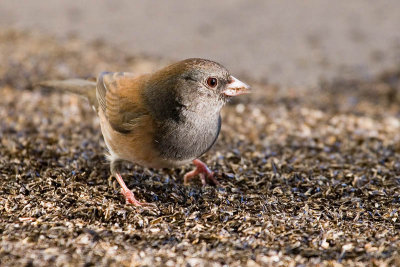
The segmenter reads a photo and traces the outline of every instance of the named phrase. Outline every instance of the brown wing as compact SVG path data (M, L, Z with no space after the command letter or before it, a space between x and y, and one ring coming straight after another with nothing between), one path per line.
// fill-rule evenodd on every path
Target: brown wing
M139 120L143 116L148 114L148 110L143 105L141 89L146 79L146 76L136 76L131 73L121 72L112 73L110 72L102 72L97 79L97 85L96 94L99 105L113 129L121 133L126 134L131 132L135 126L135 120Z

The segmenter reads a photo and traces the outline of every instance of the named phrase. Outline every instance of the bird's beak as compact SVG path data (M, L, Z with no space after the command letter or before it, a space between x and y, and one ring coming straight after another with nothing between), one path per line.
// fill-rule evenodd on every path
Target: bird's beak
M236 95L246 94L250 92L250 87L246 84L244 83L232 76L229 77L229 82L223 92L221 92L227 96L238 96Z

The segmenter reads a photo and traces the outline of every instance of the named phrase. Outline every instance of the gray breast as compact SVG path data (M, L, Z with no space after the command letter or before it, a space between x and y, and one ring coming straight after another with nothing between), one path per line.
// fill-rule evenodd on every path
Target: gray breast
M205 118L197 115L195 119L189 117L182 120L167 120L160 123L155 139L155 145L164 159L173 160L191 160L199 157L210 149L217 139L221 128L221 119L219 114L217 114L212 118Z

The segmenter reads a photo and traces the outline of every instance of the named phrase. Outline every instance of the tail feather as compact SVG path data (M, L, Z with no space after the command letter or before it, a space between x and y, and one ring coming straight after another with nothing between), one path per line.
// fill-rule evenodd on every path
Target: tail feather
M96 96L96 82L82 79L69 79L67 80L50 80L37 83L36 86L48 87L49 88L54 88L58 90L70 92L84 97L88 99L91 105L95 107L97 111L98 106L98 102Z

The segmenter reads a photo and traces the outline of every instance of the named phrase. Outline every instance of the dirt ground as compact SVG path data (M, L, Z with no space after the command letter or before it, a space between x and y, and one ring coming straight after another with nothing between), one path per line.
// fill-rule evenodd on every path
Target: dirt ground
M34 89L31 84L47 78L89 77L103 70L146 72L167 64L160 59L125 54L99 41L90 43L71 38L61 42L45 36L13 31L0 31L0 227L0 266L7 266L314 266L400 266L399 210L400 206L400 66L366 81L347 78L325 83L314 89L283 89L241 77L253 87L254 94L237 98L224 108L222 132L216 146L202 158L216 173L222 187L202 187L198 181L184 187L182 180L184 173L193 167L187 166L174 170L150 170L128 164L123 174L128 185L140 200L155 203L157 208L149 210L126 205L115 181L109 178L109 167L104 156L105 148L96 116L87 103L78 97L44 89Z

